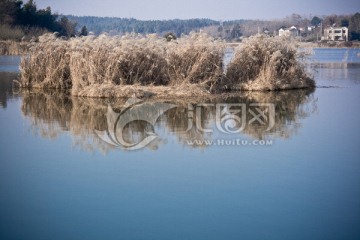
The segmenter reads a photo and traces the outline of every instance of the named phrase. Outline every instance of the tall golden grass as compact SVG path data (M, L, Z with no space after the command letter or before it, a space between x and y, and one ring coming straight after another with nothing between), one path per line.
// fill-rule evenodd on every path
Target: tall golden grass
M278 37L269 37L262 35L256 35L245 40L235 51L235 56L228 66L226 74L226 87L230 89L253 90L278 90L304 88L312 88L316 86L314 81L306 70L305 61L306 53L298 51L295 43L286 38Z
M223 57L225 49L225 43L220 41L216 41L204 34L194 33L188 36L184 36L176 41L171 41L166 48L167 52L168 71L170 78L174 84L182 83L189 84L196 84L204 87L210 91L216 90L215 88L222 87L219 85L223 72Z
M125 97L134 94L138 97L156 95L161 97L168 96L195 96L238 89L251 90L271 90L312 87L314 83L305 71L305 66L298 60L299 56L294 45L277 38L267 38L263 36L252 37L235 50L235 56L224 74L223 58L225 47L225 42L215 40L207 35L199 33L194 33L169 42L154 35L143 36L135 34L111 37L104 35L97 37L92 36L63 40L49 34L39 37L39 42L31 48L29 54L23 57L20 65L21 73L20 87L42 88L71 89L71 94L77 96L104 97Z

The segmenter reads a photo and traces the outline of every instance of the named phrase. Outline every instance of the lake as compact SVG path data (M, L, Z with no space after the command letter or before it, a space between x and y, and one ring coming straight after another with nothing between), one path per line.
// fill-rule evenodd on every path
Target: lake
M360 49L314 49L312 69L318 87L314 90L296 90L264 93L256 92L211 99L168 99L144 102L138 99L98 99L78 98L59 93L46 91L20 91L12 88L12 80L17 77L19 58L0 56L0 239L252 239L360 239L360 132L357 128L360 117Z

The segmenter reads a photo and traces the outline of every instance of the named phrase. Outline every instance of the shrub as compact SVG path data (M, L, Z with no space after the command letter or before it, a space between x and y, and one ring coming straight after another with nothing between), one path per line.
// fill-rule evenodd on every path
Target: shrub
M173 41L171 40L176 40L177 38L175 34L171 32L169 32L165 34L164 37L168 42Z

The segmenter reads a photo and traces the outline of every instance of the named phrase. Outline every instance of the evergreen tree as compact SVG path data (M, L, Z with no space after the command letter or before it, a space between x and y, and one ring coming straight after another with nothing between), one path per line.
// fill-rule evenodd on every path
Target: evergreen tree
M359 12L355 14L350 18L349 26L349 29L351 40L360 40L360 14Z
M349 19L343 18L345 19L341 19L341 24L340 22L341 27L349 27Z
M322 21L319 17L315 16L314 16L311 21L311 24L314 26L318 26Z
M76 26L77 24L71 21L66 17L62 17L59 22L60 28L60 32L59 30L60 36L63 36L68 38L77 36L76 35Z
M83 26L81 29L80 36L87 36L88 35L88 31L86 27L87 26Z

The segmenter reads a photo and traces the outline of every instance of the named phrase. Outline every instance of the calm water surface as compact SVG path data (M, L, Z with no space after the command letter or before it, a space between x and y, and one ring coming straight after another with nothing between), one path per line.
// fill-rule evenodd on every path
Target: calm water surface
M0 57L1 71L0 80L0 239L360 239L360 132L358 128L360 116L360 77L359 50L335 49L315 50L317 62L314 74L318 87L315 91L292 91L269 93L252 93L220 99L207 99L170 100L144 103L124 100L102 100L74 98L65 95L42 92L16 91L12 89L12 80L17 77L18 58ZM122 128L121 124L127 115L155 119L157 123L151 124L144 121L133 121ZM119 143L137 143L151 136L159 136L143 148L133 151L129 145ZM225 130L227 126L231 130L242 130L234 134ZM243 112L240 123L234 116ZM217 120L223 125L217 126ZM242 144L230 144L238 141Z

